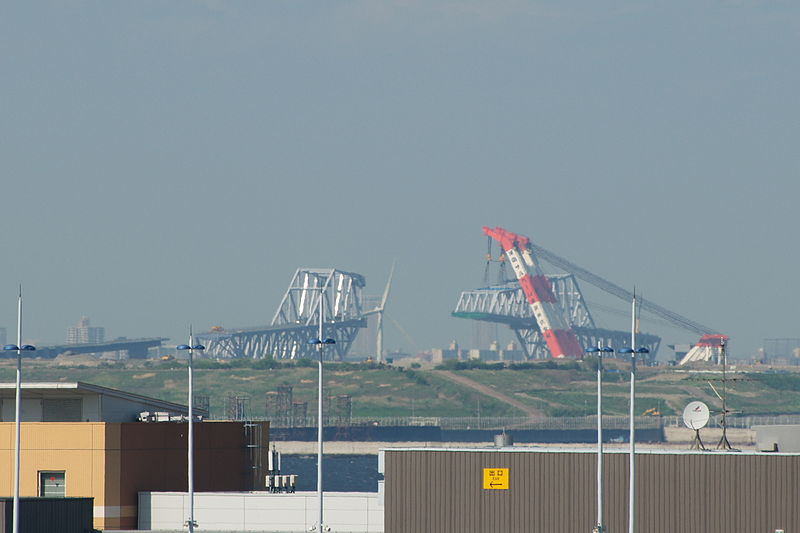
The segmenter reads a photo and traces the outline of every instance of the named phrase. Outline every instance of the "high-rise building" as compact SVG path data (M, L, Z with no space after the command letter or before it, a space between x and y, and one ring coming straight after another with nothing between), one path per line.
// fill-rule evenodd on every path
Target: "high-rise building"
M104 342L105 332L105 327L91 327L89 317L82 317L77 326L68 328L67 340L67 344L91 344Z
M0 328L0 346L4 346L6 344L7 340L7 332L6 328Z

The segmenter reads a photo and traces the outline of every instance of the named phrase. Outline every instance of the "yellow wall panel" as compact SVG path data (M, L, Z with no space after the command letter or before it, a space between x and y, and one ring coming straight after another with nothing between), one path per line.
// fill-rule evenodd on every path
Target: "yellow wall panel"
M186 424L162 424L79 422L24 422L22 426L20 495L24 497L39 495L39 471L65 471L66 497L94 497L95 527L100 529L135 528L137 523L137 496L139 490L186 490ZM249 490L248 479L240 467L248 457L241 424L234 422L200 423L197 428L196 453L197 464L202 466L196 478L197 487L206 490ZM13 495L14 422L0 422L0 495ZM268 450L268 425L264 426L263 452Z
M22 424L21 440L23 449L36 450L87 450L93 447L93 436L92 427L101 423L32 422Z

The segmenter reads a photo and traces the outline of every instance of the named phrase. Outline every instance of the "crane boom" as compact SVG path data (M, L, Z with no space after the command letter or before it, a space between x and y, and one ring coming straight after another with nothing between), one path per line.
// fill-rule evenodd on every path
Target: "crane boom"
M512 267L552 356L556 358L571 357L579 358L583 356L583 350L575 333L565 321L563 310L554 294L550 280L546 277L532 254L530 240L526 237L511 232L499 227L491 228L484 226L483 230L485 234L499 242L505 253L507 260Z
M633 294L629 291L582 268L540 246L530 243L530 248L541 258L553 265L564 270L589 283L627 302L632 300ZM689 319L654 303L639 297L637 300L640 304L640 308L667 321L672 324L686 330L703 335L708 334L718 334L719 332Z

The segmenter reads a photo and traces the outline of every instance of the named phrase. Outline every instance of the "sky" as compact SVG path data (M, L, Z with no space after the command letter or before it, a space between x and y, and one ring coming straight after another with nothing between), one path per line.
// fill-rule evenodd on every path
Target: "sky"
M254 326L269 323L296 267L334 267L366 275L367 293L380 294L393 261L398 264L387 312L407 333L387 325L386 347L411 352L472 339L470 322L450 317L460 291L482 285L486 241L481 226L503 226L621 286L638 289L650 300L731 336L731 356L752 357L765 338L798 337L797 226L800 119L800 4L787 1L651 1L393 0L124 2L44 0L0 3L0 192L2 199L0 322L14 338L18 284L25 293L24 339L40 343L64 342L67 328L86 315L110 337L164 336L181 343L189 328ZM643 329L662 335L664 344L697 342L697 334L664 327L643 317ZM600 320L605 327L627 328L623 313ZM608 295L601 303L625 311L629 305Z

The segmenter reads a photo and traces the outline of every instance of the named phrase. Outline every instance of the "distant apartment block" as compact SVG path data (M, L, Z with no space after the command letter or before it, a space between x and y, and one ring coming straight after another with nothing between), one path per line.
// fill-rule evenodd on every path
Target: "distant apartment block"
M499 342L495 341L490 344L488 349L472 349L467 352L467 359L476 359L484 361L497 361L508 362L523 361L526 359L524 351L519 349L515 342L510 342L505 349L500 349Z
M90 326L90 321L88 317L82 317L77 326L71 327L68 329L67 338L67 344L92 344L105 342L105 327Z

